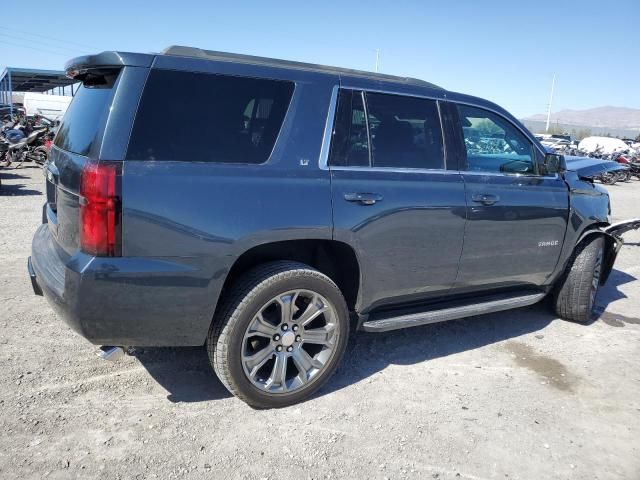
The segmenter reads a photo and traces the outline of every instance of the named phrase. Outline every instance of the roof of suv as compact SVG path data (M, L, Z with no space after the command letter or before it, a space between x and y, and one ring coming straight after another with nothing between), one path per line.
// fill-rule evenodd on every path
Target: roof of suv
M413 86L442 90L440 86L418 79L328 66L255 56L215 51L192 47L180 46L170 46L158 54L143 54L123 52L106 51L98 54L74 58L65 64L65 70L72 75L74 70L80 70L91 66L124 65L150 66L154 56L159 55L179 57L188 57L214 61L233 62L281 68L342 75L396 83Z
M283 68L287 68L343 75L355 76L425 87L441 89L437 85L415 78L390 75L336 67L263 57L207 50L193 47L179 46L171 46L162 51L162 55L192 57L217 61L231 61Z

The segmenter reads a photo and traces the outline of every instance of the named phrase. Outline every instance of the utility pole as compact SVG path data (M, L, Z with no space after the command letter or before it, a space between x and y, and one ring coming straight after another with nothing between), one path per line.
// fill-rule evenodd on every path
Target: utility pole
M545 131L548 132L550 124L550 118L552 106L553 97L555 82L556 77L555 72L553 76L552 82L549 101L548 108L546 124L546 128Z
M380 50L378 49L376 49L376 55L375 70L376 74L379 70L379 56Z

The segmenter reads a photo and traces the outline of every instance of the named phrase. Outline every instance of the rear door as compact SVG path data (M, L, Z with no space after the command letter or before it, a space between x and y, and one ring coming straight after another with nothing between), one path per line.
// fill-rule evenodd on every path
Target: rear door
M554 270L560 254L567 223L568 211L568 190L564 180L557 175L547 176L537 174L541 154L519 127L500 114L474 106L449 104L453 114L458 116L453 137L460 139L460 150L464 152L461 168L466 187L467 222L464 246L456 288L476 290L493 287L543 284Z
M328 163L331 173L335 239L353 245L360 261L362 283L358 307L361 312L388 303L418 301L447 292L455 281L461 252L465 221L464 183L459 172L447 169L437 100L341 88L339 93L330 154Z

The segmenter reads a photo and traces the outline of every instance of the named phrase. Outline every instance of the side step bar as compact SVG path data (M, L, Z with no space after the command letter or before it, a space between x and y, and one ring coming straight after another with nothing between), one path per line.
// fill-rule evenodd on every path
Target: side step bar
M361 329L368 332L384 332L392 330L440 322L512 309L532 305L543 299L546 294L537 292L523 295L491 297L483 301L465 305L453 306L427 311L410 313L391 317L369 319L362 324Z

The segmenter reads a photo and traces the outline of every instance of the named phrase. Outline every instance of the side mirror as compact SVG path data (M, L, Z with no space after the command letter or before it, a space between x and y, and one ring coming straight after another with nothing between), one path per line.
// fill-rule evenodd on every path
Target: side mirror
M564 155L553 153L547 153L544 158L544 162L542 166L542 174L549 175L557 174L562 173L566 171L566 163Z

